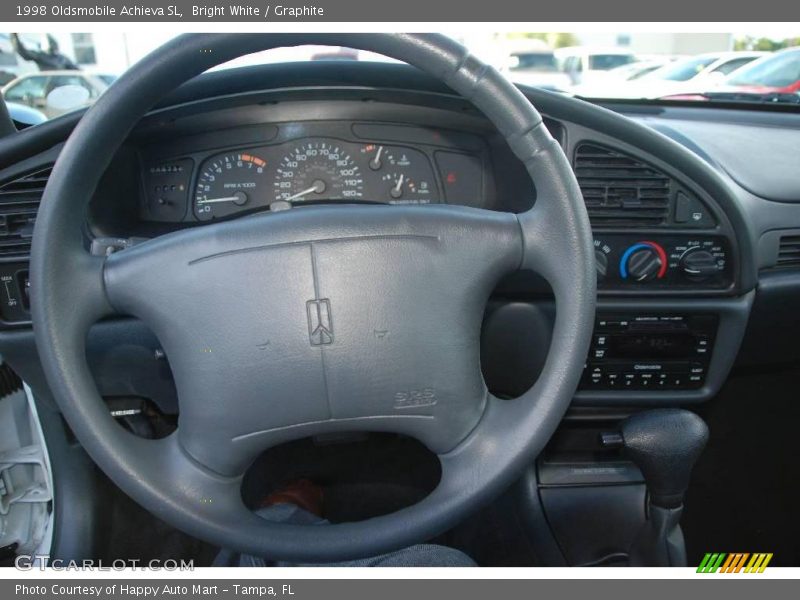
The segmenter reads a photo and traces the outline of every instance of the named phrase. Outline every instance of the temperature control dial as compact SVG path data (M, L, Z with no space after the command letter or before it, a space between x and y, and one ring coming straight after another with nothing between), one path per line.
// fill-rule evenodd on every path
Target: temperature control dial
M635 244L626 249L620 260L620 275L622 279L641 283L663 278L667 269L667 258L664 250L657 242L643 241Z

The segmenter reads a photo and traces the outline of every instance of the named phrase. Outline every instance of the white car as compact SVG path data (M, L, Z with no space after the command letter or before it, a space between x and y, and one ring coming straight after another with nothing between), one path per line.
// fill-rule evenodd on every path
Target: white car
M565 91L571 84L570 76L560 70L553 50L542 48L544 49L526 50L512 53L510 57L511 63L507 70L507 76L516 83L556 91Z
M613 93L613 98L646 99L655 99L677 94L710 90L722 83L726 76L768 53L763 52L749 51L743 52L728 52L706 53L674 61L634 81L625 83L616 87ZM587 92L592 90L586 90L581 95L588 97L602 97Z
M557 49L555 55L560 67L569 77L573 85L592 83L605 77L610 70L625 65L636 62L637 58L629 49L613 47L606 48L590 46L576 46Z
M675 60L673 57L666 56L642 60L617 67L608 71L606 77L592 83L575 86L570 90L574 95L593 98L612 98L616 96L621 84L638 80L652 72L669 64Z
M41 111L49 118L53 118L63 113L63 110L49 106L47 100L48 96L53 90L67 86L77 86L86 90L88 96L85 105L92 104L109 86L99 76L78 71L42 71L21 76L15 79L2 88L2 95L8 101L26 105Z

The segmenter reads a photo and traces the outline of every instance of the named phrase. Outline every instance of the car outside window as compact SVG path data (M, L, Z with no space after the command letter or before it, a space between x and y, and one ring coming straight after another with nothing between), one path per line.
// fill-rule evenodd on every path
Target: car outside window
M623 54L597 54L589 56L589 69L595 71L605 71L634 62L635 60L634 56Z
M34 106L35 104L44 102L45 94L45 88L47 80L46 76L31 76L23 79L16 84L11 86L4 94L6 99L10 101L14 101Z
M792 85L794 83L800 81L800 52L790 52L780 56L776 56L772 59L745 67L741 72L733 75L726 81L731 85L752 85L774 87L778 88Z
M722 74L727 75L749 63L753 61L757 57L745 57L747 58L742 58L730 60L724 63L713 70L713 72Z
M697 75L716 60L718 58L713 57L698 57L678 62L672 65L669 65L659 70L652 73L652 76L667 80L676 81L688 81Z
M556 60L553 54L547 53L522 53L515 55L517 62L510 70L527 70L550 71L557 71L557 67Z

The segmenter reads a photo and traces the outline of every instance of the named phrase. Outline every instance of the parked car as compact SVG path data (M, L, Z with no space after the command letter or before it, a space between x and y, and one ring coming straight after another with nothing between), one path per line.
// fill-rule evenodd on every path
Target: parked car
M14 80L2 88L3 97L8 101L20 103L42 111L48 118L52 118L64 112L48 106L47 97L55 89L70 85L82 87L88 92L88 100L86 104L90 104L100 96L109 86L97 76L78 71L45 71L24 75Z
M613 97L620 98L653 99L677 94L710 90L722 83L725 77L755 60L766 55L766 52L727 52L707 53L681 59L657 69L635 81L614 90ZM599 97L593 93L588 96Z
M116 74L100 71L88 71L88 74L99 79L108 86L112 84L120 77Z
M689 100L693 101L714 100L754 101L760 96L763 101L776 101L800 103L800 48L790 48L763 57L752 62L725 79L721 85L710 91L699 90L678 94L672 94L662 98L669 100Z
M789 93L800 92L800 47L794 47L766 56L737 71L725 80L724 84L719 91L743 91L761 93Z
M612 47L608 48L600 48L592 46L576 46L557 49L555 55L562 70L568 74L573 85L592 82L604 76L612 69L628 64L636 62L636 56L628 49Z
M645 76L654 71L674 62L677 58L669 56L665 57L646 59L611 69L608 73L609 77L619 80L629 81L633 81Z
M609 70L606 77L592 83L573 87L570 91L577 96L600 98L614 97L622 85L628 82L636 81L650 73L667 65L674 61L673 57L666 56L658 58L652 58L623 65Z
M571 80L569 76L559 69L554 51L548 48L541 49L530 49L512 53L510 57L511 63L508 69L508 76L515 82L536 87L558 91L563 91L571 85Z

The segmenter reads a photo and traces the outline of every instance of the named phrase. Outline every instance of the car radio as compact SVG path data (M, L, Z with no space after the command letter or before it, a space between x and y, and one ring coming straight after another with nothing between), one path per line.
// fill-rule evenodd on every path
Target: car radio
M660 314L656 315L601 315L597 317L592 341L580 388L588 390L603 389L670 390L699 388L703 385L709 364L718 322L717 315Z

